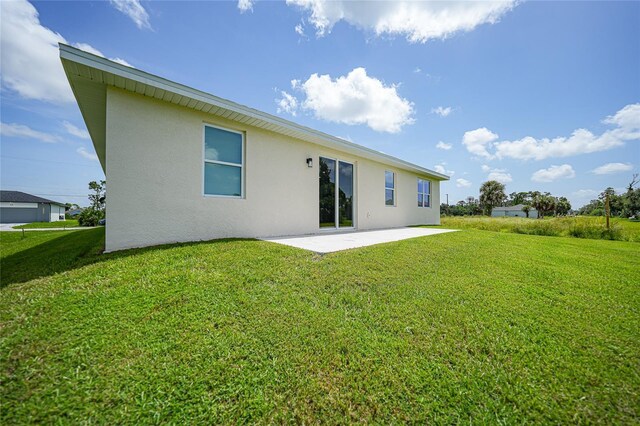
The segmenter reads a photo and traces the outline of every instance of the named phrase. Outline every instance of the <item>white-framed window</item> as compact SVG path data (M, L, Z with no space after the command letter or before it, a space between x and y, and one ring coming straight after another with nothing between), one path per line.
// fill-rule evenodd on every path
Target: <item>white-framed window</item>
M418 179L418 193L417 195L418 207L430 207L431 183L430 181L422 179Z
M391 171L385 171L385 206L396 206L395 181L395 173Z
M203 191L204 195L241 198L243 194L244 156L244 133L204 124L204 152Z

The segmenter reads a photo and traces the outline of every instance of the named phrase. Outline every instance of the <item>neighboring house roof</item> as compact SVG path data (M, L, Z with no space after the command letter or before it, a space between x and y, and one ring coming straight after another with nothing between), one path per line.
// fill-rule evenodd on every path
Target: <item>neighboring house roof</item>
M10 202L33 203L46 203L60 205L65 205L62 203L50 200L22 192L18 191L0 190L0 202Z
M448 176L422 167L383 153L295 123L267 113L233 102L103 58L64 44L59 44L61 61L92 139L95 149L104 171L106 167L106 87L111 86L199 111L215 115L251 126L271 131L302 140L429 176L436 180L449 180Z
M519 204L514 206L500 207L496 207L492 210L514 211L521 211L522 209L525 205L521 204ZM536 209L532 207L530 207L530 211L535 211Z

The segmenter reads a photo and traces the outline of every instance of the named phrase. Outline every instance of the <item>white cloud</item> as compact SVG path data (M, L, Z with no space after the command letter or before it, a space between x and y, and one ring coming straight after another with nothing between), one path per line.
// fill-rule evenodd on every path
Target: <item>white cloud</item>
M90 136L87 130L79 128L67 121L63 121L63 125L68 133L79 138L86 139L90 139Z
M100 57L106 58L106 56L99 50L88 44L84 43L74 43L74 47L76 47L82 50ZM130 67L134 67L126 61L120 58L107 58L112 61Z
M469 152L479 157L490 159L494 157L487 150L487 145L488 145L498 139L498 135L492 132L485 127L465 132L463 139L463 143Z
M125 60L117 57L115 58L108 58L112 61L126 66L134 68L133 67L133 65L132 65Z
M59 58L58 43L68 43L66 39L59 34L40 24L37 10L27 0L0 1L0 13L2 20L0 27L0 49L2 56L0 63L0 72L2 88L15 92L23 98L58 103L73 102L74 98ZM80 43L75 45L86 51L101 53L88 44Z
M445 163L441 163L443 164L438 164L434 166L433 170L441 174L451 176L455 174L455 171L445 169Z
M299 35L301 36L305 36L304 29L303 25L299 23L294 28L295 32Z
M599 191L594 190L590 189L583 189L573 192L572 194L574 197L582 199L590 199L599 195Z
M445 142L440 141L436 144L436 148L444 150L449 150L452 148L452 144L445 143Z
M309 14L308 21L315 26L318 36L323 36L331 32L334 25L342 20L365 31L372 31L378 36L404 36L411 43L424 43L431 39L445 39L459 32L470 31L479 25L487 23L492 24L498 22L501 17L515 6L516 2L512 0L502 1L386 1L362 2L343 0L287 0L287 4L297 6Z
M88 151L83 147L80 147L75 151L83 157L90 160L95 161L99 160L98 159L97 155Z
M398 94L396 85L387 86L381 81L373 77L368 76L364 68L355 68L345 76L340 76L333 80L330 75L312 74L306 81L292 80L292 89L299 91L304 95L304 99L299 100L294 97L296 106L313 113L316 118L328 121L351 125L366 124L375 131L397 133L405 126L413 123L413 104ZM288 98L286 92L282 92L283 98L278 101L279 108L283 111L292 106L292 100Z
M12 90L26 98L57 102L69 102L73 100L73 95L65 76L58 55L58 43L67 43L60 34L40 25L36 9L25 0L19 1L0 1L0 9L2 17L2 24L0 28L0 42L2 53L2 61L0 62L2 86Z
M141 4L139 0L110 0L110 3L119 11L130 18L140 29L151 29L148 12L145 9Z
M511 174L507 173L503 171L493 171L488 175L487 179L490 180L494 180L504 184L508 183L513 181Z
M491 133L495 138L481 138L474 143L466 144L470 153L490 159L496 157L500 159L509 158L524 160L543 160L549 158L558 158L603 151L624 145L626 141L640 140L640 103L627 105L612 116L607 117L603 123L618 126L599 135L595 135L587 129L577 129L568 137L545 138L539 139L529 136L513 141L506 141L494 142L498 136L483 128L486 132ZM496 151L492 154L487 148L492 148ZM478 132L479 129L472 132Z
M104 57L104 54L97 49L90 45L86 43L75 43L74 46L86 52L99 56Z
M434 113L442 117L447 117L453 111L451 107L445 107L439 106L436 108L432 108L430 113Z
M238 0L237 8L243 13L249 11L253 11L253 6L254 0Z
M506 169L492 168L484 164L482 167L483 172L488 173L487 180L495 180L502 183L507 183L512 182L513 179L510 173L508 173Z
M456 186L460 188L463 188L471 186L472 183L469 181L463 178L460 178L456 180Z
M54 143L59 141L61 137L32 129L25 125L14 123L0 123L0 135L7 137L35 139L48 143Z
M629 163L607 163L592 170L592 173L599 175L611 174L629 171L633 169L633 165Z
M626 106L617 112L613 116L609 116L602 121L607 124L616 125L621 128L626 129L631 129L640 130L640 103L635 104L630 104Z
M416 67L413 72L416 73L420 73L422 72L421 68L417 67Z
M586 129L579 129L574 131L570 137L559 137L552 139L544 138L538 140L529 136L519 140L513 141L503 141L495 144L497 158L511 158L523 160L543 160L549 158L554 158L565 157L608 150L623 145L625 138L615 130L605 132L600 136L596 136Z
M567 164L564 164L559 166L553 165L546 169L541 169L533 173L531 180L535 182L551 182L555 181L559 179L566 179L575 177L575 172L571 165Z
M282 98L276 100L278 106L276 112L281 113L285 112L290 114L293 116L297 115L298 104L298 100L292 95L284 91L281 91Z

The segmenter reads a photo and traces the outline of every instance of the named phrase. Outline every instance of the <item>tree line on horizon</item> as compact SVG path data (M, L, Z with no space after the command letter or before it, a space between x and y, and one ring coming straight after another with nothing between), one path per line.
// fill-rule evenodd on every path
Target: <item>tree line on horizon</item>
M482 184L479 191L480 195L479 199L470 196L454 205L450 205L445 203L441 204L441 214L451 216L482 215L484 214L490 216L493 209L497 207L505 207L523 205L522 209L528 218L531 209L537 210L539 219L545 216L564 216L571 213L582 215L604 216L606 212L606 200L609 200L610 215L621 217L640 217L640 188L635 188L639 182L638 175L634 174L632 180L629 184L625 193L617 195L611 187L604 190L597 199L591 201L580 209L573 211L569 200L564 196L557 197L548 192L532 191L526 191L506 193L506 186L496 180L487 181Z

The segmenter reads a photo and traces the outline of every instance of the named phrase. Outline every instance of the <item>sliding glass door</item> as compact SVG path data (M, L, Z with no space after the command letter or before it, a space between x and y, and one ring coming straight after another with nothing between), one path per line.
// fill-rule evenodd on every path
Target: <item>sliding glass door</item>
M335 171L336 167L336 161L331 159L320 157L319 178L319 200L320 228L335 227L336 225L336 198L335 193L336 179L336 175Z
M322 157L320 157L319 166L319 224L321 228L345 228L354 227L354 165L350 163Z
M338 223L339 227L354 227L353 216L353 187L353 171L354 167L353 164L338 161L338 168L339 173L338 180Z

